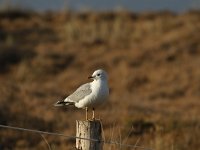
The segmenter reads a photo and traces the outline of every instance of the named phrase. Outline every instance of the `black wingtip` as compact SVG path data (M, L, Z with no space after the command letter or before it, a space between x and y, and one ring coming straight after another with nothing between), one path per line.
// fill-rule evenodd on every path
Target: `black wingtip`
M57 106L55 107L60 106L64 106L66 103L63 101L59 101L55 103L54 106Z

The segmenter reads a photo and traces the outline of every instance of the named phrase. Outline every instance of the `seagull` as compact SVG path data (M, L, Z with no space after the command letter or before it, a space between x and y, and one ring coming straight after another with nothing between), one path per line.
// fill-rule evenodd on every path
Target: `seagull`
M81 108L86 110L86 120L88 120L88 109L91 108L92 108L92 120L95 120L95 108L103 103L108 99L109 93L108 80L108 76L106 72L102 69L97 69L99 70L94 71L94 73L90 76L87 78L93 80L92 82L86 83L82 85L73 93L67 97L63 100L57 102L54 106L58 106L73 105L78 108Z

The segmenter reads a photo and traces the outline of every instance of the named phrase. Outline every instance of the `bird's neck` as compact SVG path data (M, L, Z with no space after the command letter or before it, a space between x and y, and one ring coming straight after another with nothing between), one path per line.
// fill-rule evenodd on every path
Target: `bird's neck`
M105 84L106 83L107 85L107 80L95 80L92 82L100 84L101 86L101 84Z

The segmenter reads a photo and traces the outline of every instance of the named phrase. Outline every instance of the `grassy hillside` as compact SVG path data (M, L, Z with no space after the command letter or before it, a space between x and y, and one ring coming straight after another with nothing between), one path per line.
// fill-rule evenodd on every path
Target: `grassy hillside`
M0 12L0 102L0 124L10 125L39 130L62 133L68 135L75 135L75 120L85 118L84 111L72 107L68 108L55 108L52 104L71 93L81 84L90 81L86 78L96 69L103 68L108 72L111 93L107 104L97 109L97 115L102 119L106 140L111 139L134 145L139 138L139 145L160 150L167 150L172 149L177 150L198 149L200 136L200 68L200 11L193 11L178 15L170 12L142 13L112 12L98 13L94 12L80 13L67 12L63 13L50 12L41 14L32 12L14 11ZM0 149L47 149L47 145L39 134L9 130L0 128ZM74 145L74 140L51 136L45 136L52 148L56 150L72 149ZM119 147L104 145L105 149L119 149Z

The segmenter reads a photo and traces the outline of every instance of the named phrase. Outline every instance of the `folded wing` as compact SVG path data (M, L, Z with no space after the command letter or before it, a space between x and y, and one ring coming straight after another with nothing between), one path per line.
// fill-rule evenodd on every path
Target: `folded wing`
M86 83L86 84L81 85L75 92L70 95L65 99L61 101L59 101L53 106L60 106L69 105L73 105L83 99L87 96L91 94L92 92L91 86L90 83Z

